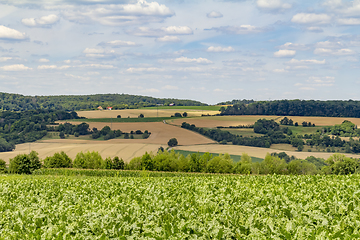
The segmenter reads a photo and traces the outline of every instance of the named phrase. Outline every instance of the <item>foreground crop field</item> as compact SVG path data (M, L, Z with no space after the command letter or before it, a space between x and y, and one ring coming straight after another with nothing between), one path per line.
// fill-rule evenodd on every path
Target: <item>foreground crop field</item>
M15 151L9 152L0 152L0 158L8 162L10 158L14 158L16 155L25 153L28 154L30 149L38 152L41 159L44 159L45 157L54 155L54 153L64 151L70 158L74 159L77 153L81 152L94 151L98 151L103 158L110 157L112 158L116 156L123 159L125 162L129 162L132 158L142 156L146 152L152 152L156 153L160 146L166 147L166 145L157 144L137 143L129 143L129 140L112 140L104 141L82 140L77 140L60 139L56 140L47 140L42 142L21 144L17 145Z
M106 239L110 238L125 239L193 239L197 238L208 239L351 239L359 239L360 198L359 175L344 176L227 176L216 175L204 177L124 177L119 178L101 177L4 176L0 178L0 205L1 223L0 234L3 239Z

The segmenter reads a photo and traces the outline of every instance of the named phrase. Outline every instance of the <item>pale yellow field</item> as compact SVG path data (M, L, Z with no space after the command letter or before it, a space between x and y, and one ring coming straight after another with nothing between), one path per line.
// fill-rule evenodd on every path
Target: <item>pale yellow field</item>
M30 143L21 144L17 145L15 150L11 152L6 152L0 153L0 158L8 162L10 158L12 158L19 154L28 154L31 149L39 153L39 157L43 159L48 156L52 156L54 153L64 151L70 158L74 159L77 153L81 152L94 151L98 151L103 158L110 157L112 158L116 156L123 159L125 162L129 162L133 157L137 157L141 156L146 152L150 153L151 152L156 153L160 146L167 147L167 146L159 144L130 143L121 143L114 141L116 140L102 141L68 140L51 140L42 142Z
M88 122L91 129L95 127L100 130L105 126L112 126L112 131L119 129L124 132L128 132L133 131L140 130L144 131L147 130L152 133L148 139L120 139L116 141L118 141L127 143L132 142L141 143L166 144L172 138L176 138L179 145L190 145L214 143L214 141L192 131L160 122L154 122L146 123L148 122L130 123L112 123L112 125L110 123L96 122ZM79 124L79 122L69 122L75 124Z
M278 152L285 152L291 156L293 155L298 158L303 159L308 158L306 157L313 156L318 157L326 159L335 153L319 152L308 152L286 151L273 149L242 146L227 145L215 144L207 144L209 145L186 146L178 146L173 148L179 150L206 152L217 153L228 153L232 155L241 155L242 153L246 153L251 156L260 158L264 158L267 153ZM351 154L343 154L350 157L359 158L359 155Z
M186 111L189 117L200 116L203 114L208 115L206 114L214 115L219 113L219 111L209 111L205 110L205 111L190 109L158 109L160 110L152 109L125 109L121 110L110 110L112 111L107 110L83 111L79 111L77 112L80 117L93 118L116 118L119 114L123 119L128 117L133 118L137 118L141 113L146 117L170 117L177 112L181 114Z
M259 119L273 119L278 122L285 116L272 116L250 115L243 115L241 116L220 116L200 117L188 119L182 119L166 120L170 123L176 125L181 125L185 121L190 124L194 124L198 127L214 128L218 126L228 127L231 126L246 125L253 124ZM353 123L360 126L360 118L343 118L321 117L310 117L286 116L291 119L295 122L298 122L300 126L303 121L314 123L317 126L331 126L337 124L341 124L345 120L351 121Z
M218 126L228 127L231 126L246 125L253 124L259 119L265 118L266 119L277 119L280 117L276 116L262 116L252 115L249 115L245 116L217 116L190 118L185 119L181 119L167 120L169 123L180 126L184 121L190 124L194 124L198 127L214 128Z

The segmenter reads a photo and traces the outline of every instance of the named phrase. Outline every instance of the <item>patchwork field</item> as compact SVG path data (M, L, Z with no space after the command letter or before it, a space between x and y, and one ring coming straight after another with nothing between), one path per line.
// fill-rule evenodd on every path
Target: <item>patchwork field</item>
M201 135L191 131L167 124L161 122L139 123L116 123L92 122L88 122L90 128L96 127L97 129L101 129L105 126L111 126L112 130L116 130L118 129L124 132L127 132L139 130L143 131L147 130L152 133L148 139L133 139L129 140L125 139L121 141L130 142L130 141L140 143L162 144L166 144L172 138L176 138L179 145L190 145L203 144L214 143L214 141ZM79 124L79 122L69 122L75 124Z
M245 125L254 124L257 120L261 118L270 119L277 119L280 117L276 116L264 116L253 115L249 116L208 116L186 119L181 119L167 120L167 122L179 126L185 121L190 124L194 124L198 127L214 128L218 126L228 127L231 126Z
M146 117L170 117L176 113L180 113L187 112L189 117L200 116L204 114L214 115L219 113L219 111L212 110L190 109L159 109L153 108L147 109L132 109L114 110L108 111L110 110L105 110L99 111L101 110L91 111L79 111L77 112L80 117L93 118L116 118L119 114L123 118L137 118L141 113Z
M259 119L273 119L278 122L285 116L273 116L251 115L244 115L240 116L223 116L199 117L188 119L182 119L166 120L170 123L176 125L181 125L185 121L190 124L194 124L198 127L202 127L213 128L219 126L227 127L231 126L246 125L253 124ZM345 120L350 121L357 125L360 125L360 118L343 118L321 117L317 117L287 116L287 117L292 119L294 122L298 122L300 126L303 121L314 123L317 126L331 126L337 124L341 124Z
M29 143L21 144L17 145L15 150L11 152L0 152L0 158L8 162L10 158L12 158L19 154L28 153L33 150L39 153L39 157L43 159L48 156L52 156L54 153L63 151L67 153L70 158L74 159L77 153L81 152L94 151L98 151L103 158L110 157L112 158L116 156L123 159L126 163L134 157L142 156L146 152L152 152L156 153L160 146L167 147L164 145L158 144L136 143L129 143L128 140L126 144L120 140L96 141L76 140L60 139L58 140L48 140L40 142L33 143Z
M287 151L275 149L253 147L243 146L231 145L211 144L208 145L184 146L178 146L173 148L177 150L208 152L217 153L228 153L232 155L241 155L242 153L246 153L251 156L259 158L264 158L267 153L277 152L277 153L281 152L285 152L289 155L293 155L298 158L304 159L310 156L313 156L326 159L335 153L319 152L309 152ZM343 154L349 157L359 158L359 155L351 154Z

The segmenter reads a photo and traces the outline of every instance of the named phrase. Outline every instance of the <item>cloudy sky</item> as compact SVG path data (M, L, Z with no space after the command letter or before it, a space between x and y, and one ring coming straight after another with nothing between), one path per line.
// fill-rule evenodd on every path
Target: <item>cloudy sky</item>
M231 99L253 99L257 100L280 99L360 99L359 53L360 49L360 0L321 0L317 1L301 0L101 0L0 0L0 91L33 95L116 93L138 94L150 96L194 99L212 104Z

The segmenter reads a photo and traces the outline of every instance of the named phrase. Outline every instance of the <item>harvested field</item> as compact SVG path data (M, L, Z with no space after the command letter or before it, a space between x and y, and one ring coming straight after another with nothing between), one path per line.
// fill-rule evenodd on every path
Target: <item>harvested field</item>
M247 153L248 155L260 158L264 158L267 153L278 152L286 152L289 156L293 155L298 158L303 159L307 157L312 156L318 157L326 159L335 153L319 152L308 152L286 151L273 149L242 146L227 145L215 144L210 144L208 145L186 146L178 146L173 148L177 150L194 151L206 152L217 153L228 153L232 155L240 155L243 153ZM349 157L358 158L360 157L360 155L350 154L343 154Z
M80 117L93 118L116 118L119 114L123 119L128 117L133 118L137 118L141 113L146 117L170 117L176 113L180 113L187 112L189 117L200 116L203 114L207 114L214 115L219 113L219 111L205 110L204 111L197 109L158 109L160 110L154 109L125 109L121 110L112 110L110 111L108 110L80 111L77 112Z
M314 123L317 126L332 126L336 124L340 124L345 120L346 120L350 121L356 125L360 125L360 118L356 118L336 117L313 117L295 116L287 116L287 118L292 119L294 123L297 122L298 122L300 126L303 121ZM278 122L285 116L281 116L278 120L277 122Z
M118 129L124 132L127 132L139 130L143 131L147 130L152 133L148 139L120 139L116 140L126 143L130 143L133 142L140 143L163 144L167 144L170 138L176 138L179 145L190 145L214 143L214 141L199 134L192 131L175 126L170 125L159 122L141 123L114 123L92 122L88 122L90 128L96 127L97 129L101 129L105 126L111 126L113 131ZM79 124L79 122L69 122L75 124Z
M188 119L181 119L167 120L170 124L181 125L185 121L191 124L195 124L198 127L214 128L218 126L228 127L231 126L246 125L253 124L259 119L273 119L278 122L286 116L274 116L251 115L244 115L240 116L218 116L200 117ZM342 117L338 118L332 117L313 117L291 116L287 116L287 117L291 119L295 122L299 123L300 126L303 121L314 123L317 126L332 126L336 124L341 124L344 120L348 120L357 125L360 125L360 118L346 118Z
M190 124L194 124L198 127L214 128L218 126L228 127L230 126L247 125L254 124L257 120L262 118L269 119L276 119L280 117L276 116L267 116L249 115L243 116L207 116L195 118L187 119L181 119L167 120L169 123L180 126L184 121Z
M64 139L59 140L47 140L42 142L30 143L21 144L17 145L15 150L11 152L4 152L0 153L0 158L8 162L10 158L12 158L19 154L29 153L29 150L33 150L39 153L39 157L43 159L48 156L52 156L54 153L64 151L70 158L74 159L77 153L81 152L94 151L98 151L103 158L110 157L112 158L116 156L123 159L126 162L128 162L134 157L142 156L145 152L152 152L156 153L160 146L166 147L165 145L157 144L131 143L120 143L115 140L102 141L70 140Z

